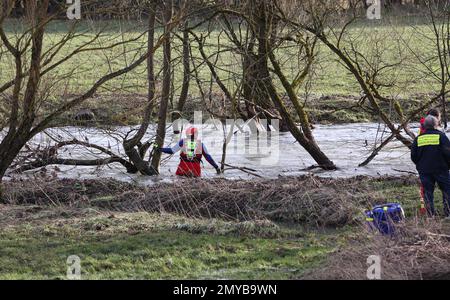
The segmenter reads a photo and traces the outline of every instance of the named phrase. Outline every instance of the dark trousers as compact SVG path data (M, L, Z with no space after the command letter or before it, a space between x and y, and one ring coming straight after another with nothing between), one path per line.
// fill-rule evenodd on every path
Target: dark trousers
M435 216L436 214L434 203L434 191L436 183L437 183L442 192L443 196L444 210L445 216L450 217L450 174L447 170L447 172L432 174L434 173L420 173L420 179L422 183L424 189L424 193L426 206L427 211L430 216Z

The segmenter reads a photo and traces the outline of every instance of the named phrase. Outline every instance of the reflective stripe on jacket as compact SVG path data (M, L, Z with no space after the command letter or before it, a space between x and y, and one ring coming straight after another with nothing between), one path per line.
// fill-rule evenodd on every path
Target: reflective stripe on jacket
M411 160L415 163L419 173L425 173L432 174L448 171L450 164L450 142L447 136L442 132L438 130L427 130L426 132L416 138L411 149Z

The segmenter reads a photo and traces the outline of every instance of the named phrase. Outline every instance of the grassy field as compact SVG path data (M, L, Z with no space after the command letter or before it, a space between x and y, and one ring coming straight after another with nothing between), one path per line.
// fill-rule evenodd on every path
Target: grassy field
M376 22L364 22L356 24L351 28L347 40L354 40L358 51L369 55L370 62L391 63L402 60L402 67L385 73L382 78L395 81L395 86L388 89L388 94L407 96L415 94L433 92L435 85L431 78L424 78L417 70L419 66L416 58L408 52L407 47L422 54L429 54L430 45L425 36L431 36L429 25L424 25L422 18L395 17ZM46 78L53 86L51 94L55 99L65 94L78 94L84 92L100 75L124 66L135 58L138 53L143 53L146 47L145 22L105 22L83 22L77 25L77 36L68 43L54 59L61 58L92 38L100 29L105 31L91 47L100 47L119 42L125 39L141 38L125 46L118 46L111 50L82 52L71 59ZM335 56L322 45L319 44L317 62L309 91L318 95L358 95L360 90L354 79L337 61ZM113 93L117 91L142 94L146 94L145 64L132 72L107 84L101 93ZM239 63L240 59L226 50L218 57L217 64L220 76L226 81L229 86L233 86L233 77L225 71L240 73ZM50 24L45 37L44 49L49 49L65 36L72 23L63 21L58 21ZM295 47L289 47L280 51L278 55L289 77L295 76L299 66ZM182 44L179 39L174 39L173 59L175 63L174 76L175 94L179 93L183 75L180 60ZM217 31L213 31L207 40L206 53L213 54L217 49L217 39L221 40L221 48L232 47L229 41ZM5 54L0 61L0 83L11 77L14 60ZM13 42L18 34L24 30L23 24L10 19L7 23L7 33ZM202 66L199 71L203 81L209 82L211 75L206 67ZM191 93L195 98L199 96L198 90L193 81ZM161 66L162 55L158 50L156 57L157 68ZM70 74L69 79L54 79ZM199 54L194 46L194 55L199 58ZM206 33L199 30L198 34Z
M304 232L292 229L278 228L257 229L249 222L247 234L240 224L228 224L215 220L194 220L169 215L163 216L144 213L115 213L114 217L106 214L90 214L79 217L55 217L55 209L45 209L35 215L36 221L8 227L0 233L0 279L7 279L62 279L66 278L67 265L66 260L69 255L78 255L81 259L83 279L168 279L172 278L189 279L219 279L223 278L244 279L280 279L297 278L305 270L317 266L336 246L344 231L332 232ZM24 211L33 207L7 207L8 210ZM55 218L43 217L45 213L52 214ZM264 234L273 235L272 239L264 236Z
M422 18L402 17L387 17L380 21L365 21L355 24L349 28L349 34L342 43L348 45L351 39L359 52L368 55L370 63L379 68L386 64L401 62L400 67L382 69L379 79L394 85L381 89L385 96L397 97L405 112L417 106L429 94L439 90L437 83L431 76L424 76L425 67L421 65L411 51L427 57L433 57L432 46L426 37L432 37L431 29ZM89 41L98 33L103 32L88 48L103 47L126 40L133 39L138 40L108 50L80 52L42 78L42 86L49 90L46 95L49 99L40 107L42 115L54 109L55 105L67 98L84 92L103 75L126 66L146 50L145 21L139 22L98 21L94 22L82 21L76 25L75 37L66 44L53 59L57 61ZM379 121L376 117L355 107L360 95L360 88L352 76L337 60L335 55L323 45L319 43L315 67L307 89L303 86L298 92L308 111L313 122L322 124ZM139 123L145 106L147 89L146 66L142 64L132 72L110 81L102 87L94 97L55 121L54 125L73 125L73 115L81 108L94 109L98 125L130 125ZM240 74L240 58L231 52L222 50L233 47L224 35L217 30L211 32L207 40L205 51L215 59L214 55L217 50L217 40L221 42L221 51L217 58L218 74L229 88L233 89ZM175 38L173 44L174 73L173 78L174 94L170 103L171 110L175 106L183 79L183 70L181 62L182 44L179 38ZM299 70L297 47L292 45L278 51L277 55L288 77L292 78ZM44 52L64 38L73 22L57 21L50 24L45 35ZM197 83L193 79L190 86L189 97L184 113L186 117L191 117L196 110L204 110ZM0 58L0 84L13 79L14 61L6 51ZM201 79L204 83L204 89L208 90L211 77L209 69L202 62L194 41L193 52ZM6 20L6 33L13 43L24 29L24 25L15 20ZM159 89L161 76L162 54L160 48L156 54L157 85ZM437 70L437 60L427 60L429 68ZM207 34L198 29L197 34ZM218 86L213 86L216 91L220 93Z
M297 222L286 223L267 220L227 221L217 218L195 218L166 213L161 214L131 209L127 211L106 209L100 204L120 197L115 191L110 195L103 191L104 185L98 181L96 194L87 193L76 202L68 203L59 202L55 194L72 194L68 185L58 193L50 188L53 184L42 186L43 194L36 192L34 197L30 195L22 199L18 189L13 194L27 203L13 203L0 205L0 279L65 279L67 267L66 260L69 255L78 255L81 259L82 279L159 279L163 278L204 279L285 279L308 278L308 274L329 266L328 258L353 249L356 240L363 239L363 243L370 244L370 236L362 226L357 224L334 227L319 227ZM353 181L354 189L361 199L371 198L379 202L401 202L405 208L408 219L413 220L416 213L418 191L411 178L393 180L360 178ZM328 192L331 185L326 185L317 193L322 194ZM44 194L48 195L47 204L40 203ZM6 191L7 199L12 199L7 185ZM442 208L438 195L438 209ZM310 185L307 180L303 185Z
M430 43L424 36L431 36L431 30L422 19L404 18L386 18L379 22L360 22L350 28L350 33L344 43L352 39L361 53L369 54L370 62L379 67L384 64L402 61L401 67L383 70L381 79L395 83L392 87L381 89L385 94L399 99L405 111L417 106L426 97L424 94L436 92L438 88L433 78L422 74L423 69L409 49L424 55L432 55ZM62 58L90 40L99 32L103 32L89 48L102 47L133 38L138 39L124 46L118 46L108 50L81 52L45 76L42 81L42 86L50 89L48 93L48 100L41 107L42 114L49 111L66 97L84 92L101 76L125 66L146 50L145 22L89 22L83 21L77 25L76 36L55 56L54 61ZM343 123L377 121L373 116L354 107L359 99L360 89L352 76L323 45L319 44L318 53L314 74L308 87L308 98L304 87L298 91L302 101L306 101L311 120L315 123ZM96 119L102 124L127 125L139 123L146 102L146 68L144 64L133 71L104 85L98 92L96 96L58 120L57 124L72 124L74 115L79 108L89 108L99 112ZM226 50L220 54L217 61L218 73L230 89L235 85L235 77L240 76L239 58ZM44 50L48 50L64 37L73 23L62 21L58 21L50 24L45 36ZM181 41L175 37L173 46L174 74L174 88L175 94L172 100L174 105L181 88L183 71L180 59L182 47ZM299 65L296 53L296 47L287 47L276 53L284 67L286 74L290 77L297 73ZM194 111L202 108L198 87L192 80L185 115L190 117ZM0 82L11 80L14 68L14 60L6 53L0 56ZM217 49L217 40L220 39L222 49L231 46L225 37L219 35L219 31L213 31L207 40L206 52L212 56ZM11 40L15 41L19 33L24 30L23 24L9 19L6 24L7 33ZM199 68L199 73L205 83L205 89L209 88L211 75L207 67L202 64ZM157 71L161 68L162 56L160 49L156 54ZM198 65L201 61L198 52L194 46L193 51ZM430 61L430 68L437 68L434 62Z

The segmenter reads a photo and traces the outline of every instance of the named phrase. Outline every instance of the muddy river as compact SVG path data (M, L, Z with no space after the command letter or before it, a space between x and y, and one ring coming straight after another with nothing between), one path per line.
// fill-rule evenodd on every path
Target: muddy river
M385 175L404 175L408 172L415 172L414 166L410 159L409 150L398 142L394 141L389 145L366 167L357 167L371 153L376 138L389 136L388 132L383 133L384 127L377 124L360 123L360 124L328 125L318 125L314 130L315 137L322 150L335 162L339 169L335 171L325 171L316 169L311 171L303 170L315 163L308 154L295 140L290 133L270 134L252 134L246 130L236 132L231 138L227 148L226 162L231 165L250 168L256 170L259 175L268 178L276 178L280 176L292 176L313 173L319 176L334 177L350 177L358 175L378 176ZM59 177L68 178L90 179L95 178L113 178L119 180L137 182L143 184L150 184L156 181L171 181L176 180L175 172L180 157L176 154L172 156L165 155L162 164L160 177L152 178L140 175L127 174L121 164L113 164L101 167L67 166L58 166L56 172ZM108 130L74 127L58 128L50 129L44 134L37 135L33 142L34 146L39 144L50 145L56 140L70 140L74 138L103 146L123 156L123 150L121 146L122 137L133 129L129 127L119 127ZM218 128L211 125L201 127L201 137L211 155L218 163L221 159L224 135L223 128ZM59 155L64 158L89 159L103 157L97 150L89 150L80 146L71 146L59 151ZM249 179L254 177L236 169L232 169L225 172L224 177L230 179ZM165 145L174 146L181 136L173 134L173 130L169 127ZM207 178L217 177L213 168L206 161L203 166L203 176ZM150 128L148 138L155 132L154 128ZM48 171L55 171L54 166L48 166Z

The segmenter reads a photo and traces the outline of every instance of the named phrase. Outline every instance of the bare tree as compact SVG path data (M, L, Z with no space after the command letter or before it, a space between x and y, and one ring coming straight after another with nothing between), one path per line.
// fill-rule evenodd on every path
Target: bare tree
M26 1L24 18L28 28L19 34L15 41L6 33L4 21L10 14L15 1L10 0L2 2L0 21L0 38L2 42L1 49L6 48L9 54L14 60L15 70L12 78L0 83L0 92L2 96L2 107L7 107L3 113L6 117L6 131L0 144L0 180L22 149L30 139L50 126L55 119L93 96L100 88L113 79L125 74L136 68L148 59L169 37L169 28L176 27L178 19L171 20L171 24L151 48L138 46L132 61L117 69L110 68L110 72L99 76L89 88L79 95L70 97L50 110L43 110L42 107L49 94L47 82L50 77L53 81L57 76L58 68L64 65L81 53L110 50L140 40L141 36L135 37L118 42L108 40L107 44L99 42L103 31L95 34L93 38L84 42L74 50L65 52L67 45L78 35L75 31L76 25L58 41L44 48L44 39L45 31L49 23L56 20L57 14L48 14L49 1ZM101 46L92 46L97 42Z
M450 5L449 1L423 0L424 9L424 15L428 21L429 26L421 26L411 25L414 31L414 35L427 42L422 43L420 49L416 49L404 39L402 39L415 59L422 65L422 68L416 68L416 70L422 73L424 77L431 78L431 81L438 84L442 111L442 121L445 129L447 129L448 122L447 109L447 96L448 86L450 79L449 59L450 43Z
M241 80L242 92L239 98L244 100L247 114L246 119L256 119L261 116L267 119L280 118L286 127L314 159L322 169L336 169L335 165L321 150L314 138L308 116L298 97L298 90L304 83L310 71L314 58L315 41L309 37L288 38L289 34L297 35L299 31L289 32L293 28L289 22L282 21L276 14L276 7L281 1L269 1L259 0L257 1L249 1L242 4L220 7L215 15L219 15L223 31L234 46L233 51L242 58L242 73ZM299 51L298 55L305 64L299 65L301 69L291 82L284 73L283 66L276 56L277 50L288 46L294 44ZM225 84L218 71L223 71L223 66L218 67L204 51L205 39L191 32L199 46L199 51L210 71L212 76L223 92L225 96L242 116L239 104L235 105L232 101L236 100ZM281 82L282 91L278 91L278 86L275 82L276 78ZM300 124L300 129L297 124L297 120Z
M133 163L137 170L143 174L152 175L153 171L145 160L145 155L151 143L143 143L141 142L150 124L152 114L155 104L156 89L154 67L154 55L149 55L147 59L147 76L148 84L147 103L140 127L135 135L131 138L124 139L123 146L126 154ZM154 48L157 6L157 1L152 1L149 8L148 29L148 51L150 51Z
M362 102L367 103L367 108L372 114L377 115L391 133L387 140L382 142L380 147L375 147L371 156L363 164L369 163L388 142L395 138L409 148L416 135L409 129L409 123L416 118L418 114L440 99L447 92L442 90L423 103L419 108L406 113L397 99L392 97L385 91L395 87L395 76L384 76L391 70L397 70L403 67L405 56L401 56L393 60L386 59L382 52L386 51L382 44L378 44L386 37L376 37L370 41L370 52L363 52L360 45L367 45L367 38L374 38L373 32L366 35L360 34L355 37L350 31L351 26L358 20L366 17L361 12L359 3L345 8L333 2L328 2L324 6L312 0L303 2L299 8L303 12L296 18L288 17L282 9L278 10L280 18L295 25L304 30L315 35L319 41L335 54L339 62L348 70L360 87L362 95ZM396 125L396 119L400 119L400 124ZM391 112L395 112L395 119ZM366 40L361 42L361 37ZM402 43L398 42L397 47Z
M183 43L182 51L183 73L183 80L182 87L178 102L177 109L180 113L183 111L188 97L190 83L191 79L190 56L190 44L188 28L189 24L188 19L183 26L182 45Z
M163 44L163 78L161 100L159 110L155 144L159 147L163 147L166 134L167 118L168 108L171 91L172 73L171 63L172 43L170 36L171 29L170 27L170 23L173 13L173 4L172 0L162 0L163 10L163 19L165 24L164 31L169 38L166 39ZM159 173L159 169L161 157L161 153L158 151L153 154L151 165L152 171L150 175L154 175Z

